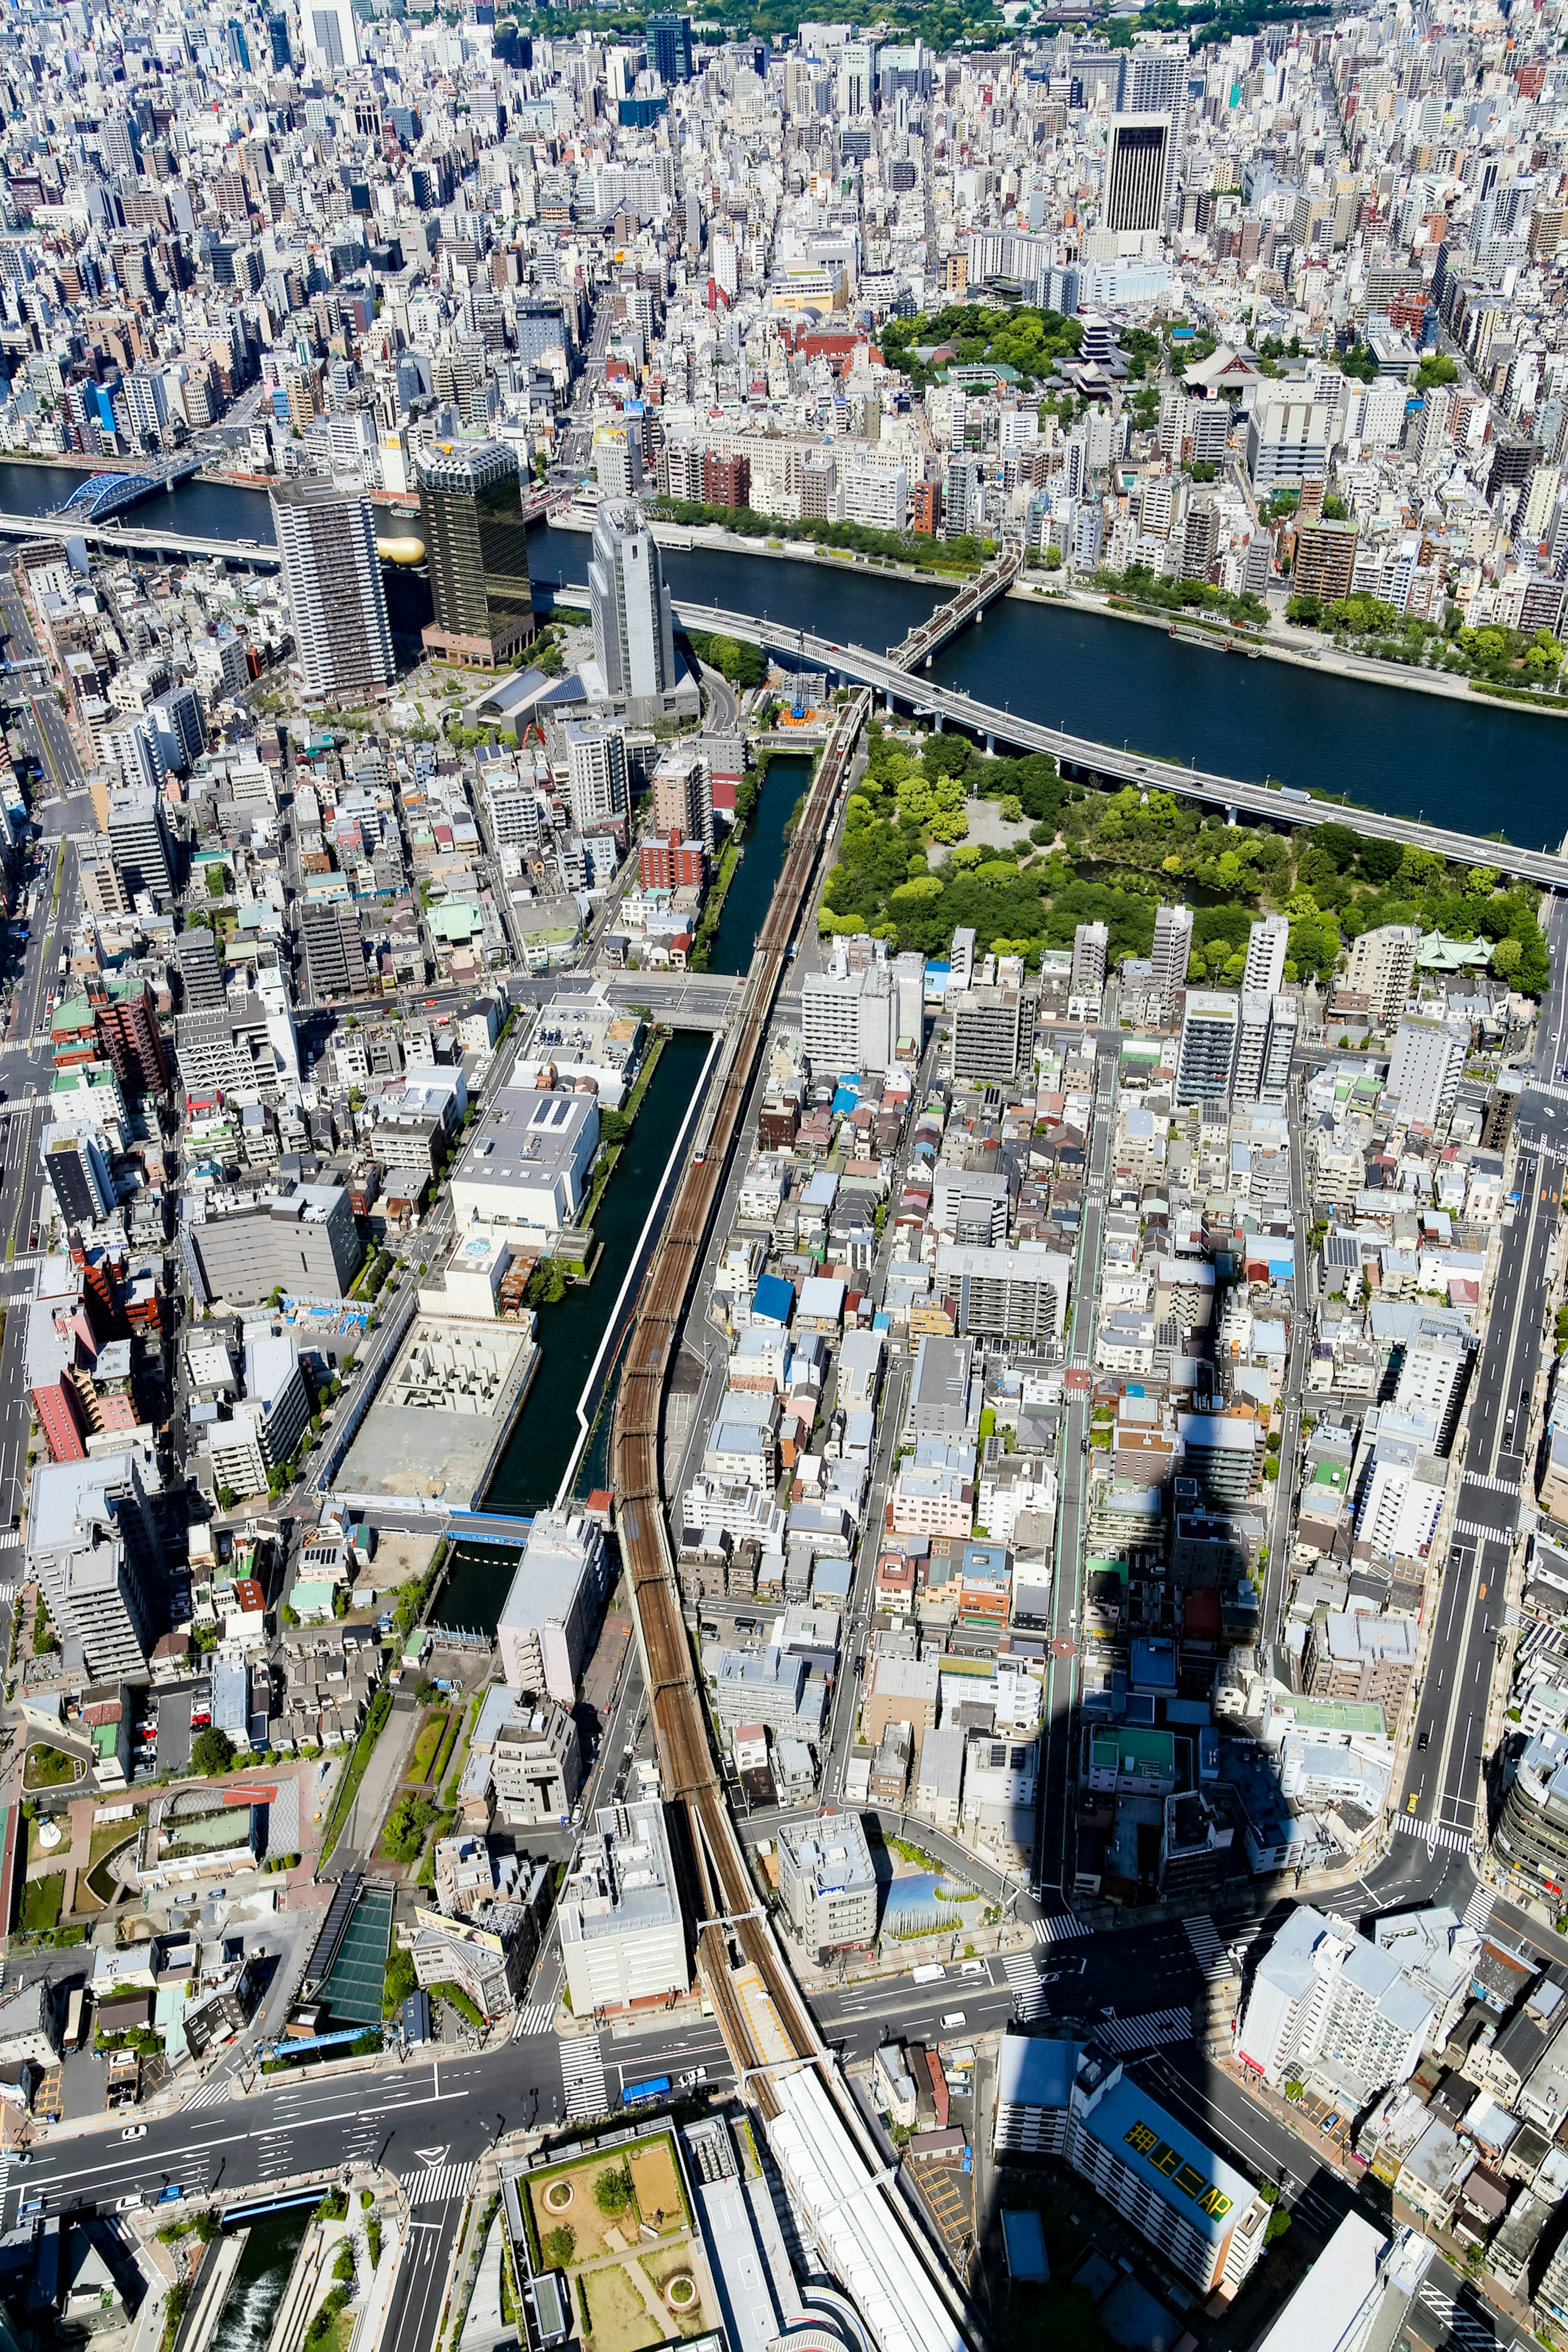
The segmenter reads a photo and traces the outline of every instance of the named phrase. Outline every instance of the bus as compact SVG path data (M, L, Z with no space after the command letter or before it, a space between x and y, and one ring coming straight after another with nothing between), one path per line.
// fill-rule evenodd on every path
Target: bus
M67 2052L74 2052L80 2047L83 2032L86 1995L84 1988L79 1988L69 1992L63 2038Z
M623 2084L623 2105L629 2105L669 2095L672 2082L667 2074L638 2083Z

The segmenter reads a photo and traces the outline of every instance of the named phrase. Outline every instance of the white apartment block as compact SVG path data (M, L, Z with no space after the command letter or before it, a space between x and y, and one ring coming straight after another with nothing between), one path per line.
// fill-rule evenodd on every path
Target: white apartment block
M1435 2012L1432 2000L1406 1978L1395 1960L1339 1917L1303 1905L1289 1915L1258 1969L1237 2030L1237 2047L1241 2062L1276 2089L1288 2080L1315 2076L1358 2108L1414 2072Z

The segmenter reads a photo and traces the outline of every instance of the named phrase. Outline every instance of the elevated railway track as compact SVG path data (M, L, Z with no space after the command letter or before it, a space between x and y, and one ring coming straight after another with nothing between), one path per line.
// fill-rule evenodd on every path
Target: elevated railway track
M861 689L839 714L825 748L755 950L667 1225L644 1281L619 1384L612 1446L621 1555L634 1610L667 1801L682 1810L688 1832L688 1897L697 1922L697 1964L741 2084L771 2132L789 2178L793 2147L797 2188L812 2168L802 2144L830 2137L841 2169L821 2234L885 2352L953 2352L975 2339L963 2303L893 2183L826 2051L757 1897L716 1769L699 1666L681 1608L666 1519L660 1472L660 1433L666 1389L770 1022L871 698Z

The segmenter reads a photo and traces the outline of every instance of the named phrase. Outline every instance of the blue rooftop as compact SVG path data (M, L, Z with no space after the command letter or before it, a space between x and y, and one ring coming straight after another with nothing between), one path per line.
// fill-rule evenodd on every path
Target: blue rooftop
M794 1287L789 1280L778 1275L764 1275L759 1278L753 1296L752 1312L753 1321L768 1322L782 1327L787 1327L792 1316L795 1300Z

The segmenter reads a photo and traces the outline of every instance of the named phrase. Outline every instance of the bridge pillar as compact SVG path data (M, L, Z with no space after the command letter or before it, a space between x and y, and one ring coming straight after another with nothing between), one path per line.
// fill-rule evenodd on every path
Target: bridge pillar
M988 756L994 756L995 747L995 740L994 732L987 731L985 738L985 749Z
M1238 820L1237 808L1234 804L1226 806L1226 822L1228 826L1237 826Z
M941 732L943 729L943 714L940 708L933 712L935 730Z
M894 711L894 696L891 689L888 688L885 691L885 709L888 715L892 715Z
M929 670L932 667L933 656L931 653L928 652L925 657L924 667Z

